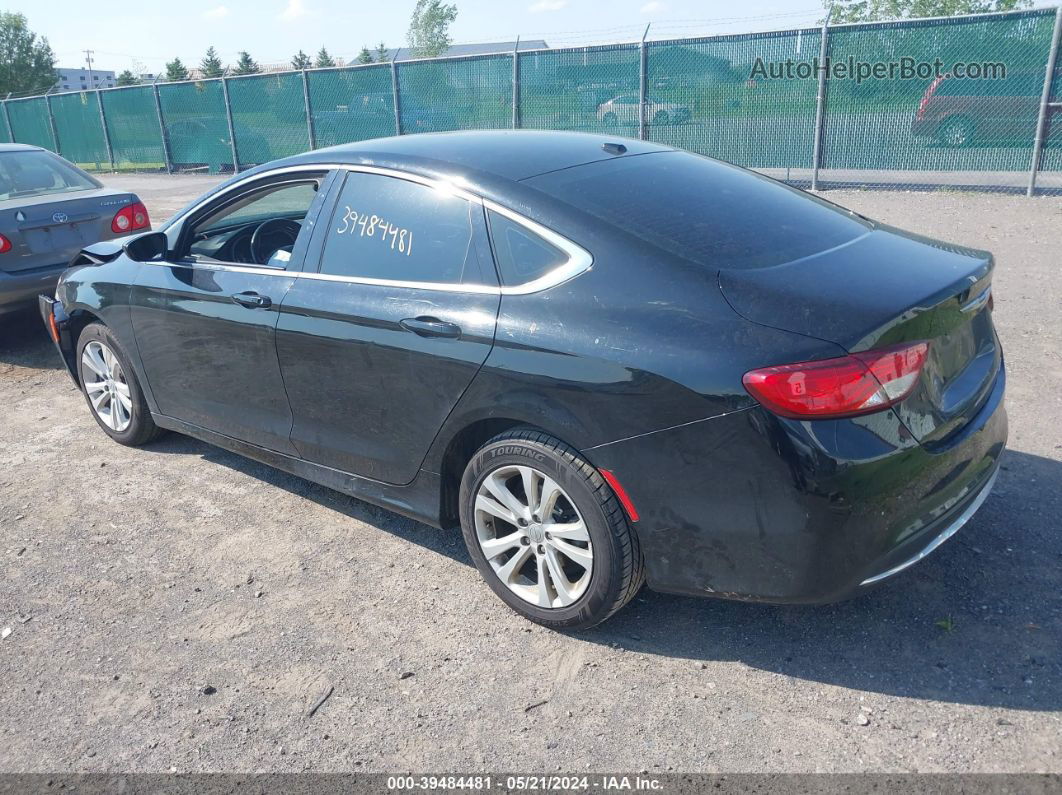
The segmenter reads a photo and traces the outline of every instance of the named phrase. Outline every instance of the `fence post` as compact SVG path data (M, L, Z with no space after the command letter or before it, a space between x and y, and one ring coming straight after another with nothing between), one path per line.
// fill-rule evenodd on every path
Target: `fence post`
M8 136L11 142L15 142L15 139L10 119L8 107L8 101L12 92L8 92L2 103L4 117L8 133Z
M818 177L822 156L822 142L825 117L826 85L827 72L826 63L828 52L828 28L832 10L832 6L828 11L821 30L820 50L818 62L818 79L813 149L813 156L811 186L811 191L819 190Z
M239 173L239 166L237 145L234 131L234 127L230 100L226 78L222 75L221 80L222 90L225 107L227 127L230 138L231 153L233 160L233 174Z
M307 69L302 69L302 83L304 103L304 110L306 118L309 146L311 150L317 149L315 128L313 118L311 104Z
M112 144L108 129L105 111L100 90L96 88L95 93L96 93L101 125L108 159L112 171L116 170Z
M647 101L648 85L648 66L646 38L651 22L646 27L639 45L639 140L647 140L648 136Z
M401 135L402 131L400 101L400 96L397 71L396 60L401 48L398 48L395 52L390 63L392 83L393 102L395 122L395 129L396 135Z
M1062 6L1058 6L1056 10L1052 39L1046 66L1045 76L1042 91L1035 135L1026 195L1030 197L1034 195L1037 173L1040 167L1044 142L1044 134L1047 123L1047 116L1050 105L1051 92L1057 60L1060 38L1062 34Z
M153 93L162 142L166 170L167 174L172 174L172 161L167 130L164 120L161 106L160 91L158 86L156 77L152 83Z
M520 87L519 82L520 78L519 63L519 42L520 38L518 34L512 55L513 60L512 67L512 128L515 129L519 128L521 124L519 107L520 101Z
M54 143L56 154L61 154L59 141L51 101L51 95L46 92L45 97L51 135Z

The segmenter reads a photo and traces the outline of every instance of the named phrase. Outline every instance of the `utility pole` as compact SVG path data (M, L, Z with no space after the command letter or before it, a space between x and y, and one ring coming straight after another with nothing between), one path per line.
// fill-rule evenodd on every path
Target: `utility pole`
M92 55L94 51L87 49L84 52L86 56L86 60L88 69L88 84L90 88L97 87L93 85L94 81L93 78L94 76L92 62Z

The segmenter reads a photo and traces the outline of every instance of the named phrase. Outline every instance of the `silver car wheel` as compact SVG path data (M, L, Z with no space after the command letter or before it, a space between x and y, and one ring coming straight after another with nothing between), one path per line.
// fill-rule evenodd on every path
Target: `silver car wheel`
M98 340L87 343L82 353L83 378L85 390L93 410L102 423L115 432L121 433L128 428L132 420L132 404L129 386L118 358L108 346Z
M474 518L477 539L484 556L502 583L523 600L541 608L561 608L572 604L586 593L593 571L593 549L585 522L569 496L555 481L543 472L525 465L506 465L490 472L483 481L476 495Z

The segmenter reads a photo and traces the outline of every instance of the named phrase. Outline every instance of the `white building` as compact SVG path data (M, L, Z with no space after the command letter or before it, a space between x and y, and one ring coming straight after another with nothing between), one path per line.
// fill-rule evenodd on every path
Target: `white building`
M53 91L75 91L114 87L116 83L115 71L94 69L90 73L88 69L83 67L70 68L56 67L57 79Z

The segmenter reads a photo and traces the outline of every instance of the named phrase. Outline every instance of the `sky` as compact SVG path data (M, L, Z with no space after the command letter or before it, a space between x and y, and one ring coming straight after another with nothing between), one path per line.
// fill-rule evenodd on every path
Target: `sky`
M235 62L237 52L246 49L260 64L286 63L300 48L311 55L324 45L334 55L349 59L355 57L363 44L373 47L382 40L390 46L403 45L415 0L184 0L94 4L71 0L52 0L43 6L30 0L5 0L5 10L24 13L32 30L48 38L61 67L79 67L85 65L84 49L94 49L93 68L155 73L176 55L188 66L197 65L207 47L213 45L225 63ZM670 38L717 33L734 33L812 25L823 16L820 0L743 0L739 3L680 0L450 0L458 6L458 17L450 31L455 42L511 41L519 34L523 39L544 38L550 46L573 46L610 41L628 41L640 38L646 24L651 23L650 38Z

